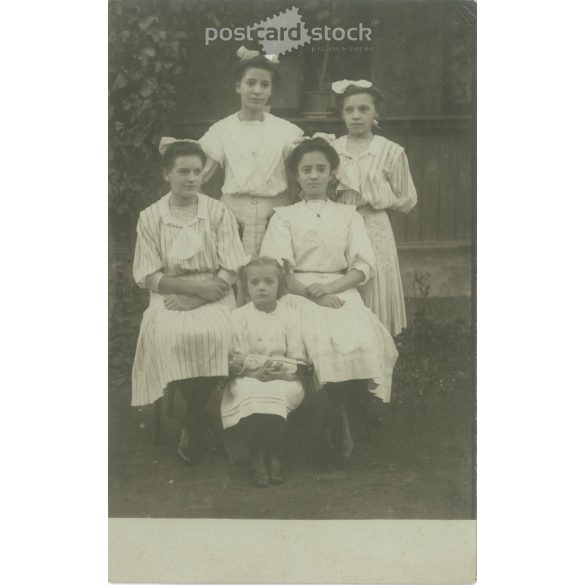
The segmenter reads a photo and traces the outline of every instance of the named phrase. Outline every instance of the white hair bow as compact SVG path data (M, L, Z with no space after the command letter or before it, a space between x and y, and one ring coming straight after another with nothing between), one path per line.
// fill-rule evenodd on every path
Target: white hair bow
M336 140L336 136L334 134L330 134L321 132L315 132L312 137L313 139L318 138L324 139L327 142L332 145L335 141Z
M236 54L242 61L249 60L262 55L260 51L247 49L243 44L236 52ZM269 61L275 64L279 63L277 56L273 54L267 54L263 56Z
M161 155L165 155L164 154L170 145L176 142L188 142L193 143L200 146L200 144L198 141L190 139L176 139L172 137L161 137L159 145L159 151Z
M334 93L339 94L343 94L349 86L356 86L362 88L369 88L373 86L372 82L365 80L359 80L357 81L344 79L339 81L333 82L331 87Z
M310 136L305 135L293 141L291 145L291 149L299 145L304 141L311 140L316 138L320 138L324 140L332 146L336 139L336 136L333 134L329 134L321 132L317 132Z

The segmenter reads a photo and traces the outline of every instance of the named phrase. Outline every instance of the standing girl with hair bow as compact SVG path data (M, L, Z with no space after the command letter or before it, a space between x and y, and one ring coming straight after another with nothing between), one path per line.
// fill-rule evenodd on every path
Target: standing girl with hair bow
M380 92L367 80L353 81L343 80L331 84L349 134L336 140L334 145L340 157L340 165L336 175L338 180L337 193L340 202L356 206L362 216L376 256L376 270L371 279L359 288L365 303L377 316L393 336L398 335L407 324L405 306L395 239L388 214L389 209L407 213L417 204L417 194L411 176L405 151L401 146L381 136L373 134L373 128L378 126L377 120L382 99Z
M150 290L150 305L143 314L132 373L132 406L150 405L162 397L167 386L171 383L180 390L187 405L178 451L182 462L192 462L198 446L196 436L202 434L206 421L205 406L220 377L228 376L228 354L231 336L230 312L236 305L231 285L237 280L237 271L248 262L239 238L235 219L224 204L198 192L207 156L197 142L163 138L161 144L163 174L170 187L169 193L140 213L133 270L135 280L139 287Z
M241 106L238 112L230 115L211 126L200 141L209 159L204 172L204 182L211 178L219 165L224 166L225 174L221 201L227 205L243 227L243 247L253 257L258 256L268 220L274 208L290 204L285 166L286 155L304 134L299 127L266 111L274 86L279 80L276 58L240 47L237 54L240 59L235 71L235 89L240 98Z

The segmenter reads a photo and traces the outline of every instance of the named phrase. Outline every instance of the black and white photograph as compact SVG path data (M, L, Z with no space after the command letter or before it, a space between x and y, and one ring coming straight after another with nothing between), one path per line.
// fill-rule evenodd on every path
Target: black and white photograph
M109 315L108 474L109 519L254 520L303 521L476 520L476 3L465 0L110 0L108 6L108 311ZM467 582L475 581L475 558L465 560ZM367 582L392 582L372 568Z

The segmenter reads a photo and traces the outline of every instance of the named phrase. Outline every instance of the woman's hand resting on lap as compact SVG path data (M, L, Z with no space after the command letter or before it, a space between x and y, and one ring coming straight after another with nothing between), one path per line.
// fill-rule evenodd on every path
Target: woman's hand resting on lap
M327 284L322 284L314 283L307 286L307 292L310 298L317 299L327 295L331 295L332 293L331 287Z
M197 295L210 302L215 302L220 300L227 295L230 289L230 285L221 278L213 277L198 283L197 291Z
M185 311L193 310L207 303L206 301L199 297L195 297L175 295L172 294L165 296L164 301L165 306L168 310Z
M318 298L313 299L318 305L325 307L337 309L341 308L346 302L336 295L327 294Z

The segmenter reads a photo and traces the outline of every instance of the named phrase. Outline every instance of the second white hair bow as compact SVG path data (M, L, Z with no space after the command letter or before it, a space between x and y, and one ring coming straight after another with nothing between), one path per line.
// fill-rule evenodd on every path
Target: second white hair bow
M201 144L198 141L190 139L176 139L172 137L161 137L159 145L159 152L162 156L170 145L176 142L187 142L199 145Z
M260 51L247 49L243 44L236 52L236 55L243 61L255 58L262 55ZM279 63L277 56L272 54L267 54L263 56L269 61L275 64Z
M317 132L313 134L312 138L319 138L323 139L329 143L332 144L335 142L336 138L335 134L330 134L321 132Z
M333 134L329 134L321 132L317 132L310 136L305 135L293 141L292 147L295 147L307 140L315 139L316 138L320 138L333 145L337 137Z
M339 94L343 94L349 86L356 86L362 88L369 88L373 86L372 82L365 80L360 80L356 81L343 79L332 83L332 89L334 93Z

